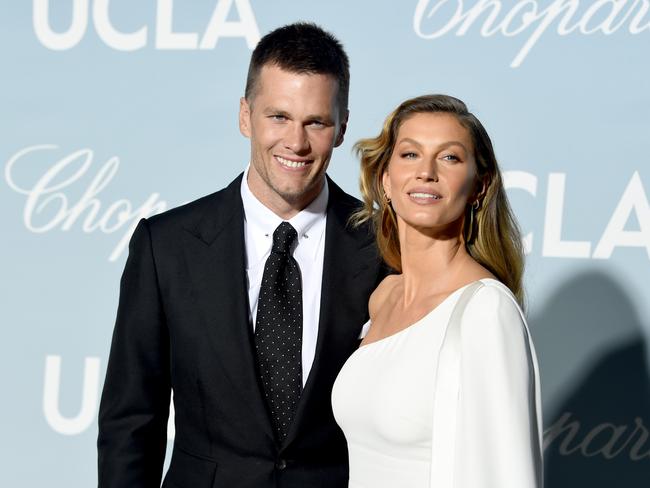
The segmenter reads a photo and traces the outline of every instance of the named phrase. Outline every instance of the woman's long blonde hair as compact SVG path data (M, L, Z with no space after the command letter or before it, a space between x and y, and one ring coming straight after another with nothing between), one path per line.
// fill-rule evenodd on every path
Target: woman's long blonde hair
M387 117L380 133L377 137L359 140L353 147L361 162L360 187L364 202L363 208L353 215L352 221L357 224L370 220L374 223L378 248L386 263L396 271L401 272L401 255L396 216L384 193L382 178L388 167L400 126L408 118L417 113L444 113L454 115L459 123L468 130L473 143L478 181L483 184L484 192L474 196L475 201L469 202L465 210L463 236L466 248L471 257L491 272L511 290L522 307L524 302L523 280L524 256L520 230L508 201L491 140L482 124L467 108L464 102L454 97L439 94L421 96L404 101Z

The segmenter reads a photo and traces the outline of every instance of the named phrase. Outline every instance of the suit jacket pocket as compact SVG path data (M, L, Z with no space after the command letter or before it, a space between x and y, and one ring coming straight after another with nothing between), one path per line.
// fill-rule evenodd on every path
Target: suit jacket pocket
M215 461L208 458L194 455L174 445L171 462L163 484L163 488L212 488L217 465Z

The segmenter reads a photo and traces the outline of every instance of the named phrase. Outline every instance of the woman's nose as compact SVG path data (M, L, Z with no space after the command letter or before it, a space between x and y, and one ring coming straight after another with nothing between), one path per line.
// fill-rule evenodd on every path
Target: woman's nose
M432 181L437 182L438 180L437 163L436 165L435 159L423 159L417 169L417 179L424 181Z

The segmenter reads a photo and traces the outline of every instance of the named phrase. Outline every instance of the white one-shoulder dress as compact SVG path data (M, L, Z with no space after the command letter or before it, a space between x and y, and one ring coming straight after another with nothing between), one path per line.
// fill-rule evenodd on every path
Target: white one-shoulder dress
M457 290L419 321L393 335L361 347L350 357L341 370L333 387L332 404L335 417L347 439L350 465L349 488L542 488L542 430L538 364L524 317L510 289L494 279L484 279ZM439 358L452 315L459 322L458 351L451 354L458 356L457 375L451 377L457 392L443 402L442 379L449 383L449 377L438 375L437 366L448 367ZM462 310L455 311L458 300L464 293Z

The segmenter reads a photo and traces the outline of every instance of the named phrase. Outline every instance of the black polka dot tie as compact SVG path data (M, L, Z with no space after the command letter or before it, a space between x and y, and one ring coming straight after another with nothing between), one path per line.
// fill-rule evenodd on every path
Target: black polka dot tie
M302 366L301 361L302 339L302 294L300 270L296 261L291 255L291 246L297 238L297 231L287 222L282 222L274 232L272 250L265 264L258 304L255 334L255 344L259 369L265 396L269 407L277 437L280 442L285 439L293 418L302 389Z

